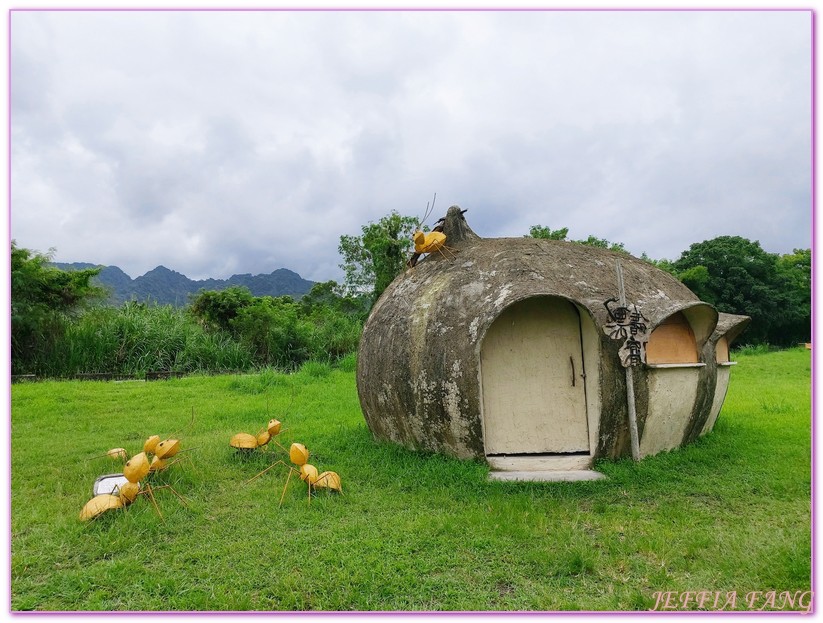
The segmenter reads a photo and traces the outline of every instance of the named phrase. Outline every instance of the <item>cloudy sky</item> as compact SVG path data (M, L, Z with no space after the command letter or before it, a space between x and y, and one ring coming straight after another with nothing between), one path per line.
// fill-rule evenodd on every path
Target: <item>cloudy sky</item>
M20 246L43 251L56 248L56 260L118 265L134 278L161 264L197 279L289 268L312 280L341 279L338 239L392 211L422 217L427 201L437 192L436 218L454 203L468 209L469 223L480 236L521 236L534 224L568 228L573 239L593 235L624 243L632 253L674 259L692 243L723 235L740 235L760 242L768 252L783 253L811 244L811 13L798 11L288 12L24 11L11 12L11 234Z

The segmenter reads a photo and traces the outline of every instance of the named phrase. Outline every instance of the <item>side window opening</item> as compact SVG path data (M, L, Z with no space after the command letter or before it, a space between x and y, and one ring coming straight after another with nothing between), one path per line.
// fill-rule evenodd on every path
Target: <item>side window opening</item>
M677 312L667 318L653 330L646 348L646 358L648 364L676 364L699 363L699 358L695 336L690 324L682 312Z
M718 341L716 345L716 363L726 363L730 361L729 345L727 337L723 335Z

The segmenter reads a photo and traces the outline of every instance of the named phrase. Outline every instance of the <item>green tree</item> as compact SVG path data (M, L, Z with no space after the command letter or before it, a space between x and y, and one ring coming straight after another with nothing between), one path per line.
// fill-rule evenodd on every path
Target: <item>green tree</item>
M552 230L547 226L535 225L530 227L528 236L524 236L538 239L559 240L563 241L567 239L568 232L568 228L563 228L556 230Z
M253 365L295 368L308 359L336 359L356 350L365 314L364 301L339 294L339 287L333 280L315 285L299 302L288 296L273 297L269 296L255 297L244 287L234 287L221 291L201 291L193 301L189 313L212 335L222 335L240 345L250 356Z
M220 291L210 291L202 290L192 298L189 312L207 328L218 328L224 330L229 330L231 321L239 315L242 309L254 304L254 298L249 289L244 286L232 286Z
M252 353L253 358L258 365L274 365L282 368L295 367L311 357L310 351L312 331L311 324L301 317L299 304L287 296L276 297L264 296L254 298L251 304L242 307L230 322L230 330Z
M309 314L318 309L328 308L346 315L360 317L364 320L369 308L369 299L364 296L351 296L346 294L344 288L335 281L331 281L315 283L311 290L300 298L300 303L305 313Z
M796 287L800 291L804 291L811 292L811 249L794 249L792 253L780 256L778 260L778 267Z
M624 253L628 253L625 248L623 243L613 243L604 238L600 238L590 235L586 239L573 241L584 245L589 246L616 251Z
M104 288L91 285L91 279L101 271L97 268L73 271L64 271L51 266L53 251L45 254L19 247L12 240L10 269L11 293L11 344L12 370L16 373L42 373L42 363L64 335L67 318L89 303L106 295Z
M650 257L647 253L643 252L640 257L640 259L649 263L673 275L675 272L674 266L672 261L664 258L656 260Z
M536 225L531 226L527 237L531 237L539 239L558 240L563 241L567 240L568 232L568 228L563 228L556 230L552 230L549 226ZM576 240L570 240L573 242L589 246L627 253L623 243L613 243L603 238L598 238L590 234L586 239Z
M787 283L788 295L788 306L795 312L786 321L785 332L796 342L805 342L811 340L811 312L812 288L811 249L794 249L792 253L780 256L777 263L779 271Z
M675 273L675 276L703 301L714 303L717 298L712 282L713 279L707 267L702 265L696 265L686 269L679 273Z
M758 242L735 236L722 236L711 240L693 244L673 264L677 276L701 299L714 305L719 311L752 316L752 322L746 334L746 340L753 343L767 343L784 346L807 340L810 323L810 280L804 281L805 259L804 252L797 253L797 258L781 260L778 255L765 252ZM809 284L808 290L803 284Z
M344 270L345 276L344 288L350 296L371 295L372 302L376 301L393 279L403 271L413 248L412 235L419 227L419 221L416 217L402 216L394 210L388 215L383 217L376 223L370 222L362 227L362 232L360 236L341 235L338 250L344 260L340 267Z

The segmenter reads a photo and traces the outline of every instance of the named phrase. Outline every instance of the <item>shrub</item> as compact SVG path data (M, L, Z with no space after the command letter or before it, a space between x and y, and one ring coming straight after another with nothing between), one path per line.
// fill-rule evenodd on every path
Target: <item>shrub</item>
M742 345L738 348L734 348L734 352L737 354L748 355L762 355L777 350L775 347L773 347L766 343L760 343L758 344L746 344Z
M301 366L299 374L313 378L322 378L328 376L332 370L331 365L326 361L311 360L306 362Z
M357 356L356 352L351 352L338 360L336 365L341 371L348 372L352 372L356 371L357 365Z

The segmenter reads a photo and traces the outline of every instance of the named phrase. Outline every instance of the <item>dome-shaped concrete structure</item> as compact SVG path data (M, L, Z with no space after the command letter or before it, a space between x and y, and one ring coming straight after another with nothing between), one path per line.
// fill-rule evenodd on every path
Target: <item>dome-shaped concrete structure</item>
M433 254L395 279L376 303L363 330L358 356L357 386L365 419L375 438L462 458L480 458L500 467L510 457L564 457L568 466L584 469L596 457L618 457L630 453L626 373L618 353L623 341L611 339L607 325L612 321L606 302L618 298L616 261L620 259L628 304L637 304L649 336L645 364L632 367L641 456L687 444L712 428L723 401L729 378L728 346L748 321L748 317L719 314L675 278L649 263L627 255L568 242L526 238L482 239L475 235L456 206L449 209L443 231L454 254Z

